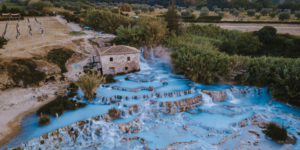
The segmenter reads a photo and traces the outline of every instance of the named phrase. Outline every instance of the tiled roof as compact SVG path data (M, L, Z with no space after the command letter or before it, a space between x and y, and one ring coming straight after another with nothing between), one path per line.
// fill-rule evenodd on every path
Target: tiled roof
M112 55L127 54L132 54L139 53L141 52L137 49L133 47L122 45L116 45L118 46L113 45L115 46L105 47L100 49L100 56L107 55Z

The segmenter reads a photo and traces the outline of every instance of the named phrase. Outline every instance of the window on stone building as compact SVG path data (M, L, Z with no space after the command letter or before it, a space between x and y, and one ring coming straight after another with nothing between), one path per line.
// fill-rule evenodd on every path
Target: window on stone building
M127 57L127 60L130 61L130 57Z
M110 61L113 61L113 57L110 57Z
M128 67L125 67L125 70L128 70Z

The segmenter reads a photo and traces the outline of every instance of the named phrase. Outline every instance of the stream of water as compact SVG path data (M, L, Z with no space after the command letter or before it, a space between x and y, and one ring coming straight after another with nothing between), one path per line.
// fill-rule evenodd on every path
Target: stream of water
M170 72L171 66L163 60L153 57L148 60L144 60L141 56L140 61L141 71L121 76L116 76L117 82L103 85L97 89L97 97L90 102L85 101L88 105L75 111L67 111L61 116L57 118L51 116L51 124L42 127L37 124L38 118L35 114L30 115L24 118L21 124L22 131L10 141L0 149L7 147L11 149L15 147L20 146L25 149L94 149L106 150L107 149L119 150L130 149L134 150L145 149L161 149L165 148L202 150L203 149L232 149L236 148L245 149L271 149L275 150L279 149L300 150L300 145L298 140L295 144L279 144L266 137L263 132L264 129L255 124L255 120L262 120L266 122L273 121L285 126L292 137L300 138L299 134L300 130L299 109L277 101L271 101L272 98L266 87L259 88L255 87L235 86L218 84L212 85L205 85L192 82L181 75L175 75ZM192 98L199 95L202 97L202 105L197 106L187 111L180 111L179 103L173 103L180 100ZM102 118L96 120L90 118L102 115L107 114L109 109L114 107L120 110L120 118L108 122ZM205 93L201 90L218 91L223 91L225 94L225 100L220 102L213 101L216 95L208 95L211 93ZM69 130L72 126L78 133L78 137L70 136ZM80 127L76 122L86 120L93 123L86 123ZM51 134L46 134L54 131L59 128L58 138ZM83 94L80 89L77 96L83 98ZM120 129L120 126L128 127L125 132ZM133 106L130 110L130 105L137 105L135 112ZM154 87L153 91L148 90L149 86ZM117 101L117 103L112 103L112 100ZM173 107L167 106L170 103ZM129 76L129 80L124 79ZM124 125L128 122L128 126Z

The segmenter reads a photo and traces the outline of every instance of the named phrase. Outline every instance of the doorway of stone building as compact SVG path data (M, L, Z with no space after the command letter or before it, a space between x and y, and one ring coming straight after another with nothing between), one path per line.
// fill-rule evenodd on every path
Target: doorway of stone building
M115 70L114 67L109 67L109 74L115 74Z

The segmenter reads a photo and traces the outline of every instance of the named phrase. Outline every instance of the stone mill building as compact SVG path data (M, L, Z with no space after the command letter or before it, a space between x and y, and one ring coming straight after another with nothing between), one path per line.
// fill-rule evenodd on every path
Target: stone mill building
M140 51L137 49L133 47L122 45L113 45L113 46L101 48L102 49L98 49L100 60L98 61L102 64L99 64L98 68L101 68L102 72L103 75L108 74L127 73L131 71L140 70L139 59L139 55Z

